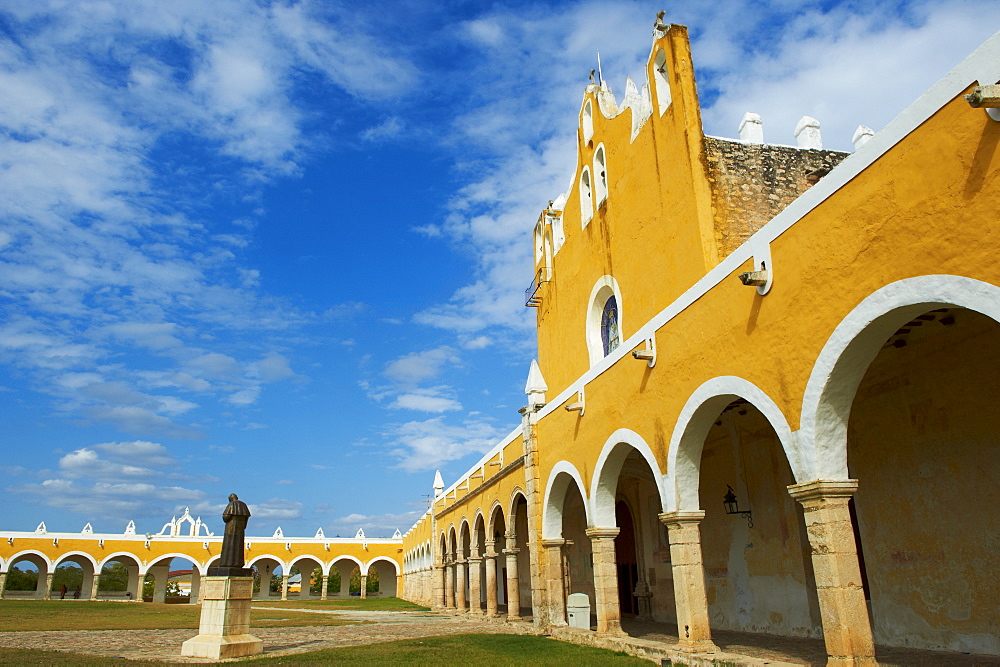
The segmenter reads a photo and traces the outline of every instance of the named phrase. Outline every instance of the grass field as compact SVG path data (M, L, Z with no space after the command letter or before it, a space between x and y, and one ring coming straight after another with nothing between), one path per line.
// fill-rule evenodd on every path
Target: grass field
M417 665L422 664L539 665L649 665L648 661L641 660L621 653L600 649L573 645L543 637L528 635L504 635L469 634L404 640L364 646L338 648L280 657L258 657L241 660L256 664L401 664ZM0 648L0 665L90 665L125 661L99 657L51 651L6 649ZM155 665L160 663L126 661L130 665Z
M198 629L201 605L186 605L142 603L17 600L1 600L0 605L0 631L106 630L133 629ZM252 609L251 614L251 626L256 627L321 626L333 626L356 622L330 615L281 610L280 606L271 605L266 609Z

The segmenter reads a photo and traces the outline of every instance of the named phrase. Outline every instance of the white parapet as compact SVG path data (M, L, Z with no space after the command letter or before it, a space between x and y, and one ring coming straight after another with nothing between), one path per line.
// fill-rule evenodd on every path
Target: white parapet
M739 134L740 140L748 143L763 144L764 140L762 121L761 116L756 113L747 111L743 117L739 125Z
M809 116L803 116L798 122L795 128L794 133L799 148L812 149L822 149L822 142L820 128L820 122L816 119Z

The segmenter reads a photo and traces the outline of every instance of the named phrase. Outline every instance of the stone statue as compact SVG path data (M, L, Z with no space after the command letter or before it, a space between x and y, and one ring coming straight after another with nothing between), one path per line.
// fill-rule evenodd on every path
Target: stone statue
M244 541L246 525L251 514L246 504L234 493L229 496L229 503L223 513L223 519L225 523L225 527L219 567L224 568L244 568Z

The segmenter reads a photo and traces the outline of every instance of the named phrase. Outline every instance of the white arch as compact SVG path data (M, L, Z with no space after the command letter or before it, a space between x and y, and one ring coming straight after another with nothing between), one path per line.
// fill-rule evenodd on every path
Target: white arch
M292 559L289 563L289 570L299 562L306 560L310 560L314 562L319 569L324 570L326 564L318 557L308 554L303 554ZM329 574L325 570L322 574Z
M624 328L624 307L621 290L615 278L608 274L599 278L595 283L590 294L587 304L585 329L586 341L590 359L590 365L593 366L605 358L604 348L601 331L602 318L605 305L610 297L614 296L617 304L619 337L622 343L626 338Z
M54 562L53 569L58 568L60 564L61 564L69 558L76 556L82 557L90 563L97 573L97 560L91 555L82 551L71 551L64 554L60 555L57 560L52 561Z
M512 523L514 520L517 501L517 497L520 496L527 502L527 494L519 485L514 487L509 497L507 517L510 519L505 519L507 525L506 526L508 533L513 527Z
M29 555L36 556L42 560L46 564L47 572L52 572L54 569L52 561L42 552L32 549L28 549L19 552L10 557L7 562L7 567L13 566L18 559ZM32 564L37 566L37 563L29 560Z
M283 559L273 554L267 553L263 553L255 556L247 562L246 562L244 567L249 568L258 562L264 559L269 559L278 563L282 570L283 575L289 571L290 567Z
M386 556L376 556L367 563L364 566L361 572L363 575L367 575L372 565L380 561L391 563L393 565L394 571L397 576L399 575L399 563L393 559Z
M622 428L617 430L607 439L596 464L590 492L590 507L592 527L612 527L616 525L615 508L615 498L619 474L626 458L630 452L630 448L638 451L650 467L659 496L662 508L666 507L666 497L664 483L664 476L660 473L661 468L651 449L641 436L629 429Z
M770 397L749 381L736 376L720 376L707 381L695 390L682 409L672 433L667 458L668 470L665 480L667 490L667 511L700 509L699 493L701 456L707 434L723 409L736 399L741 398L749 402L765 416L777 435L796 481L803 481L804 466L785 416Z
M135 565L141 568L142 564L142 560L134 553L126 551L119 551L109 555L100 561L100 566L98 571L102 571L110 562L119 560L123 557L129 558L134 561Z
M549 474L544 495L542 524L542 539L560 539L562 535L562 515L563 505L570 481L575 481L578 489L583 500L586 525L590 525L590 512L586 491L586 487L578 470L568 461L561 460L555 464Z
M890 284L869 295L844 318L831 334L813 366L803 398L800 430L797 435L808 465L808 475L804 480L820 479L841 480L848 478L847 457L847 424L856 391L869 365L890 335L906 322L929 310L945 307L960 307L975 311L1000 322L1000 287L967 277L948 275L927 275L901 280Z
M499 500L495 499L491 505L489 512L489 517L486 528L486 540L492 540L496 530L496 525L495 523L498 511L501 518L503 519L506 532L506 527L509 518Z
M208 564L193 558L190 554L176 553L170 553L157 557L156 560L143 567L140 567L140 574L145 574L149 568L166 559L168 568L171 561L175 558L180 558L192 562L201 575L207 575Z
M356 564L360 571L364 572L365 566L363 562L356 557L348 554L343 554L334 558L326 565L328 573L333 566L338 562L344 560L350 561Z

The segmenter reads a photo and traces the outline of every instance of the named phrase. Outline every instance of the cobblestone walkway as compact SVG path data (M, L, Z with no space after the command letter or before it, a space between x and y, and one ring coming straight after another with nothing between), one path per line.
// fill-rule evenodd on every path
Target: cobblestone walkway
M270 628L251 628L251 633L263 640L266 655L279 656L338 647L368 644L420 637L468 633L533 634L531 624L511 624L491 622L474 618L429 612L371 612L294 609L303 612L334 614L342 618L366 622L358 625ZM181 643L197 634L195 629L167 630L53 631L41 632L0 632L0 647L53 650L137 660L176 662L212 662L207 660L180 657ZM274 608L275 617L280 617L281 611L294 611L290 608Z

